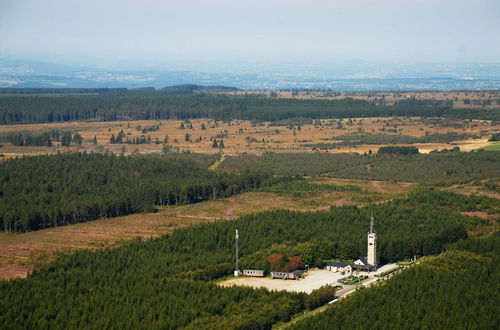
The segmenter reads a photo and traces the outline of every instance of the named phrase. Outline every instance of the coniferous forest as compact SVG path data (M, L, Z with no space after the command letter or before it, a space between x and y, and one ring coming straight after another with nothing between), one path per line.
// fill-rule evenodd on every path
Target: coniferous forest
M315 247L312 261L341 256L356 258L362 255L368 218L373 215L377 220L381 260L392 261L410 257L414 254L425 256L438 254L447 249L483 252L495 245L468 238L466 227L481 225L481 221L476 218L460 215L461 203L453 202L455 194L445 196L442 202L434 196L440 192L423 190L414 195L385 204L360 208L351 206L337 207L325 212L309 213L278 211L260 213L232 221L222 221L176 230L173 234L145 242L137 241L115 249L76 252L70 255L62 255L56 261L37 270L26 279L0 283L0 327L5 328L102 328L111 327L134 328L213 328L270 329L273 323L287 321L313 299L303 294L284 292L271 292L238 287L221 289L210 281L231 273L235 228L240 229L241 261L248 266L257 265L259 256L268 257L261 253L277 244L303 248L304 258ZM468 252L449 252L441 256L418 265L373 290L357 293L349 300L309 321L313 328L322 327L329 321L344 325L357 319L360 325L373 321L371 316L359 322L359 308L375 310L376 325L395 320L394 327L408 325L424 313L423 324L455 324L462 328L471 325L468 315L478 310L480 328L494 324L496 317L492 312L497 295L498 261ZM439 312L448 302L462 299L450 313L431 313L433 306L439 306ZM480 204L487 208L489 202L470 200L470 204ZM394 311L406 309L414 313L395 315ZM433 204L426 207L421 201L433 199ZM404 298L411 295L413 300Z
M32 90L25 94L0 94L0 124L42 123L51 122L84 121L147 120L172 119L207 118L222 120L237 119L259 121L276 121L294 118L349 118L401 116L441 117L500 120L499 109L455 109L450 106L410 104L379 105L366 101L347 98L339 100L300 100L250 96L232 96L201 92L193 93L182 89L153 91L149 90L89 90L89 93L48 94L44 95L34 94Z
M14 159L0 164L0 230L10 232L31 231L49 227L73 224L105 217L114 217L134 213L154 211L154 205L172 205L192 203L213 198L227 197L240 192L254 189L277 180L266 174L247 171L240 175L232 174L217 174L208 170L190 158L173 155L125 156L94 154L70 153Z
M197 163L194 157L176 155L123 156L73 153L15 159L0 164L0 230L8 232L30 231L55 226L73 224L105 217L114 217L134 213L154 211L154 205L173 205L191 203L209 199L229 196L295 177L324 174L359 179L414 181L452 183L485 178L499 175L499 152L451 153L423 155L370 155L343 154L335 155L309 154L266 154L261 157L251 156L230 157L220 167L219 174L206 170L207 162Z
M229 157L219 168L229 172L234 171L246 171L250 169L259 170L284 175L299 176L324 175L334 177L373 180L416 182L442 184L459 183L500 176L500 152L447 152L433 152L429 154L395 154L387 153L364 155L354 153L346 154L301 154L297 153L293 154L266 153L261 156L249 155L242 155L238 157Z

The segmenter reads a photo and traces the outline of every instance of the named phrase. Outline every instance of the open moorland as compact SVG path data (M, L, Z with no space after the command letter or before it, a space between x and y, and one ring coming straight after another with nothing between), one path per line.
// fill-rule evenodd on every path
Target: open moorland
M1 153L7 158L28 154L52 153L71 151L103 152L107 150L117 154L150 153L185 151L200 153L217 153L222 152L229 155L248 153L260 154L266 152L320 152L335 153L356 152L360 153L375 152L383 145L416 146L423 154L435 150L458 148L463 151L467 151L487 147L495 143L488 141L493 133L500 131L500 124L489 121L472 121L456 119L401 117L313 120L308 123L290 124L265 122L255 123L240 120L226 121L219 121L207 119L144 121L90 122L71 122L46 124L8 125L0 125ZM64 145L62 139L63 133L80 134L81 141ZM53 133L50 142L31 143L27 142L27 137L39 137ZM24 138L23 142L16 142L15 137L20 135Z
M370 93L348 94L322 91L333 97L315 98L320 92L267 92L254 95L252 91L240 91L230 88L183 85L157 90L72 89L2 89L0 95L0 153L7 158L30 153L54 153L58 151L110 151L121 154L188 151L200 153L214 153L222 150L227 154L277 152L307 152L316 151L333 153L354 152L375 152L384 145L415 146L422 152L459 147L464 152L493 145L492 137L500 130L499 119L498 92L403 93L377 92L372 101ZM455 103L461 100L473 104L457 108ZM389 102L379 101L386 96ZM300 95L311 95L301 99Z

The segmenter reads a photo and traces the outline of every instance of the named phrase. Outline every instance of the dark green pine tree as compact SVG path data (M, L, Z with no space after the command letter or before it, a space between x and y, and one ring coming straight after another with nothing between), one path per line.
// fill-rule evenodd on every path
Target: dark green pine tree
M72 139L76 146L80 147L82 143L82 139L83 140L80 134L79 133L75 133Z
M120 131L115 140L115 143L119 143L119 144L123 143L124 139L126 136L124 132L122 131L124 130Z
M72 141L72 137L70 132L65 132L62 136L61 142L61 146L70 146L70 145Z

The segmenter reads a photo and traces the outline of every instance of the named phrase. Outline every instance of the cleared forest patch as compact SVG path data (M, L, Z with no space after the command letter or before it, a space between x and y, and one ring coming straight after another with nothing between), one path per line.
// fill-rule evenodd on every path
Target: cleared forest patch
M70 252L77 249L97 249L114 247L135 239L144 240L170 233L175 229L213 220L209 218L191 217L176 217L161 213L136 214L122 217L103 219L67 226L51 228L25 233L7 233L0 234L0 278L5 279L24 277L37 265L52 260L55 253L62 252Z
M500 183L500 178L496 177L479 181L475 181L467 184L455 185L449 187L442 190L452 191L460 194L469 195L477 195L484 196L492 198L500 199L500 192L498 186L499 181Z

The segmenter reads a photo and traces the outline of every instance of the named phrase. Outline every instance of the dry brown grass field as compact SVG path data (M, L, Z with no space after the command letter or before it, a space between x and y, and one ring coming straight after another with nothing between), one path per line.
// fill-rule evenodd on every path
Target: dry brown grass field
M318 179L310 182L321 183L356 184L362 188L363 192L323 192L300 198L287 195L264 192L250 192L228 198L187 205L162 207L155 213L137 214L108 219L104 219L67 226L51 228L32 232L14 234L0 233L0 279L8 279L24 277L33 269L52 260L58 252L66 253L79 249L97 249L118 246L134 239L147 239L170 233L175 229L195 224L223 219L228 220L258 211L277 209L288 209L300 211L311 211L326 210L333 205L363 205L369 203L386 201L409 192L414 184L341 179Z
M4 142L0 152L6 158L16 157L25 154L54 153L60 151L101 151L108 150L115 153L153 153L162 151L165 138L168 137L168 144L177 150L187 150L197 153L216 153L222 151L212 147L213 139L224 140L224 154L235 155L245 152L259 154L266 152L311 152L316 150L307 144L340 142L337 137L348 134L368 134L407 135L415 137L421 137L427 134L456 132L460 134L465 133L479 137L462 141L455 141L451 144L443 143L420 143L414 145L424 152L458 146L465 151L485 147L492 143L487 141L492 132L500 131L500 125L487 121L476 121L423 118L393 117L389 118L374 118L334 120L318 120L311 124L303 125L299 128L286 126L274 126L269 123L253 124L248 121L234 120L230 122L215 121L208 119L195 119L187 123L177 120L114 122L75 122L29 125L0 125L0 135L23 132L39 133L53 129L64 131L78 132L83 138L82 147L61 147L57 141L53 147L14 146ZM110 144L111 135L117 136L122 130L128 139L134 139L142 137L151 138L151 142L147 144ZM321 151L331 153L376 151L382 145L359 145L354 147L347 146ZM159 129L143 133L143 129L155 127ZM95 135L98 145L91 143ZM181 123L186 128L180 129ZM190 136L186 142L186 134ZM201 130L202 124L206 128Z

